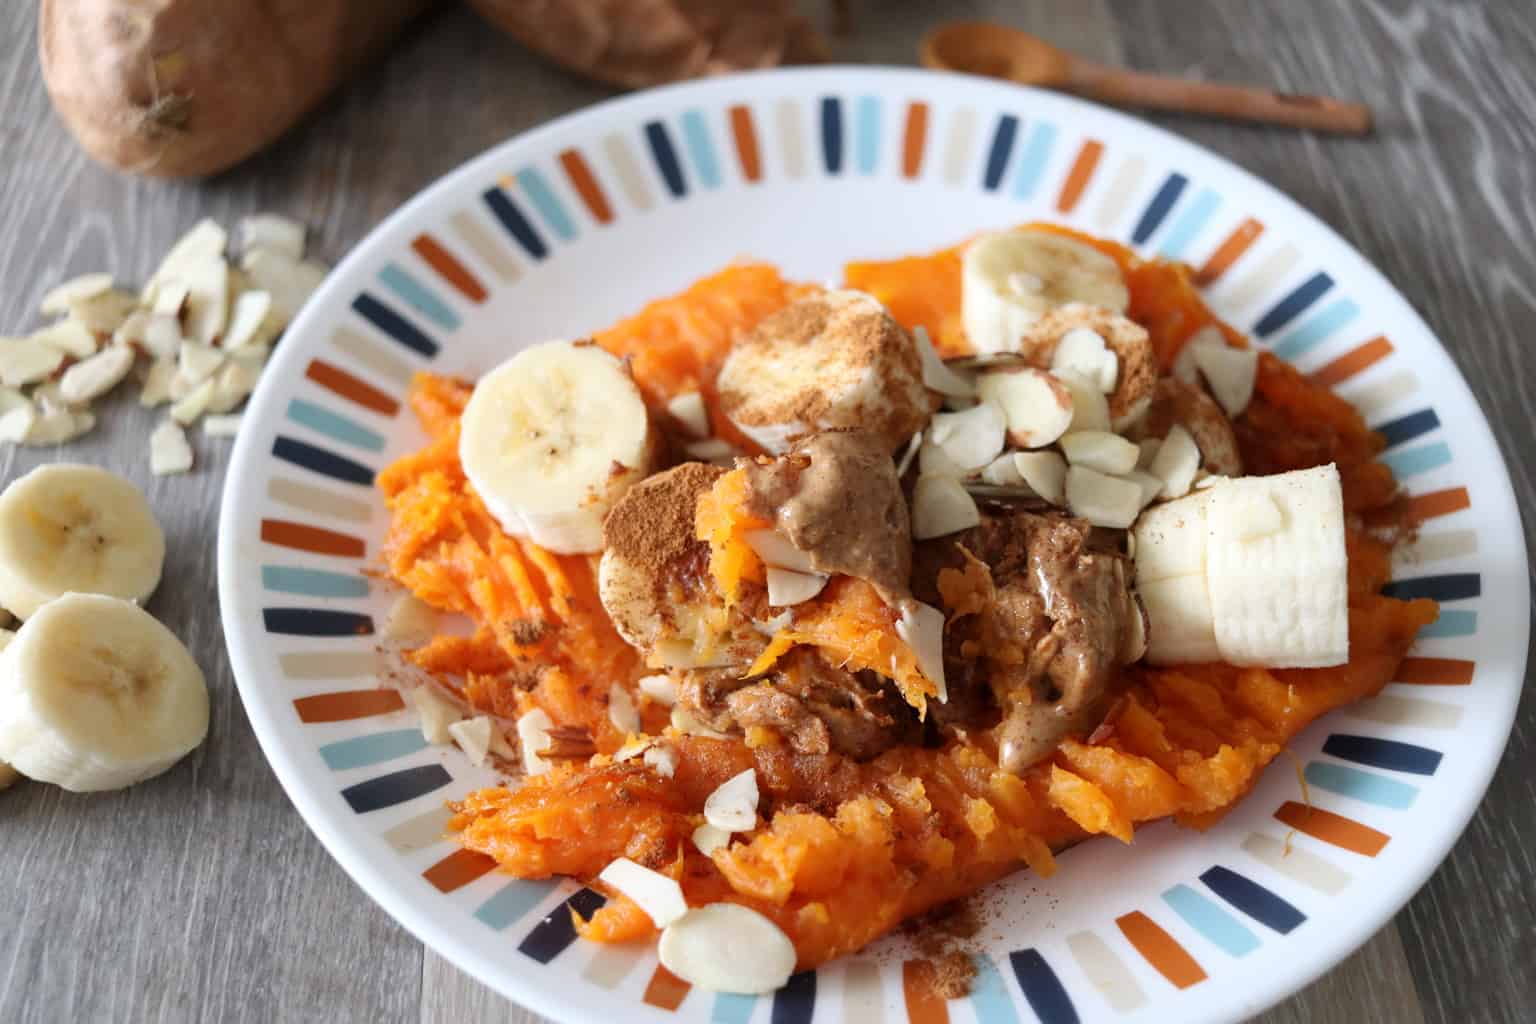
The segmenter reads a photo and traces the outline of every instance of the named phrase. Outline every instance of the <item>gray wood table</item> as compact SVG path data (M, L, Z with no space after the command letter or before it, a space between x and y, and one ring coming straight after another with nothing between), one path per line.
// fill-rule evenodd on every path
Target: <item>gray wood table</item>
M147 435L153 420L130 400L108 408L96 432L65 451L0 449L0 480L62 456L123 470L146 487L170 535L169 565L151 609L188 642L207 672L214 699L209 742L164 778L128 791L85 797L25 782L0 798L0 1021L535 1021L420 945L354 885L311 836L268 769L237 698L219 626L213 552L227 444L195 438L199 466L191 476L155 480L148 474ZM1361 98L1376 107L1380 129L1368 140L1342 140L1173 118L1156 119L1270 180L1331 223L1388 274L1446 342L1492 420L1524 507L1536 508L1536 358L1536 24L1529 0L1477 3L1407 0L1230 3L1223 0L1032 0L933 3L889 0L855 5L857 32L839 48L847 61L912 64L920 32L942 16L1002 18L1088 55L1167 73L1245 80ZM459 8L429 16L397 48L269 152L217 180L196 184L128 180L90 164L51 115L35 60L35 5L11 0L0 9L0 332L27 327L44 288L74 273L112 268L126 281L143 280L170 242L195 220L275 208L317 225L313 248L332 261L417 190L493 143L609 93L537 62ZM1320 982L1260 1018L1268 1022L1518 1021L1536 1019L1536 732L1527 700L1492 790L1450 858L1392 924ZM1526 515L1526 545L1536 551L1536 517Z

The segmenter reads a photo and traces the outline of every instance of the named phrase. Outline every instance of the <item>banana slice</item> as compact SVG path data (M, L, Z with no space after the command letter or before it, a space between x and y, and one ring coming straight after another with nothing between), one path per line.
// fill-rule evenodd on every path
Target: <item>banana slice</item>
M130 481L100 468L73 464L55 464L38 468L12 482L0 496L0 605L25 620L46 603L68 592L98 593L140 602L152 593L160 581L165 552L165 537L142 493Z
M717 379L720 407L736 427L770 453L781 454L799 437L839 428L858 428L878 435L893 451L923 425L936 404L924 384L923 366L917 343L873 297L854 290L834 290L796 302L768 318L732 348Z
M962 325L973 350L978 353L1020 351L1021 341L1038 319L1059 306L1077 302L1122 315L1129 305L1129 292L1118 264L1109 256L1087 244L1056 233L1025 229L982 235L968 245L962 258Z
M1149 508L1135 525L1137 587L1149 619L1147 660L1154 664L1213 661L1270 667L1320 667L1348 661L1348 591L1342 494L1338 469L1330 465L1276 475L1225 480L1191 496Z
M468 481L505 530L563 555L601 550L603 519L613 503L654 468L660 453L660 434L652 425L640 393L623 363L590 341L555 341L529 347L488 373L478 382L461 418L460 457Z
M160 774L202 742L208 728L209 702L203 674L184 646L169 630L132 602L99 595L67 594L43 606L26 622L0 658L0 756L29 777L75 791L98 791L124 787Z

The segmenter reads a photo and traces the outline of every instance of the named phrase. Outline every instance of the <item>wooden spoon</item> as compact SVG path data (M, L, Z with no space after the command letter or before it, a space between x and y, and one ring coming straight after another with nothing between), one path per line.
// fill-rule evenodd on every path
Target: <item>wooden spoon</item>
M1363 104L1318 96L1281 93L1261 88L1203 82L1137 72L1093 62L1057 48L1043 40L1008 26L981 22L956 22L939 26L924 37L919 53L926 67L1003 78L1019 83L1062 90L1110 104L1136 106L1292 126L1333 133L1361 135L1371 132L1371 110Z

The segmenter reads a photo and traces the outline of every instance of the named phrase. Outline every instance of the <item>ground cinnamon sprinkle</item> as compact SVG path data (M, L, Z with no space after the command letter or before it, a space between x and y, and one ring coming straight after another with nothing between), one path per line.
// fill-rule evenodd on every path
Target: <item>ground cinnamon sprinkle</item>
M665 570L690 556L699 542L695 540L694 517L699 496L709 490L725 471L719 467L702 463L685 463L669 471L651 477L636 485L609 513L604 523L604 548L625 561L643 567L649 575L661 579Z

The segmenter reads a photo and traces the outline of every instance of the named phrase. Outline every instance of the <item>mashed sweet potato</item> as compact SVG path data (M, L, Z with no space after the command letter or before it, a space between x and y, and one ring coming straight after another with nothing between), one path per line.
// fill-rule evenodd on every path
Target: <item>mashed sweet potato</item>
M1236 426L1249 471L1268 473L1335 460L1341 469L1349 521L1351 662L1338 668L1277 671L1216 665L1133 669L1129 688L1092 737L1064 742L1055 754L1020 777L1001 771L986 737L937 749L898 747L862 765L830 755L801 755L760 729L743 741L669 734L678 758L675 776L665 779L636 759L617 764L609 756L623 741L605 714L610 683L632 684L645 669L609 623L596 597L593 558L554 556L502 534L465 482L456 460L457 418L469 386L424 374L415 381L411 404L433 440L379 477L392 513L385 553L389 575L430 605L470 616L477 628L471 637L440 637L408 657L458 687L473 705L507 717L540 705L559 723L588 729L600 754L513 787L485 789L456 804L452 826L463 843L523 878L569 875L590 881L615 857L626 856L680 879L691 905L724 899L750 905L775 920L794 941L802 969L856 950L910 918L1024 866L1048 876L1054 868L1052 851L1101 832L1129 842L1137 824L1172 816L1189 827L1207 828L1240 799L1291 738L1321 714L1376 693L1391 677L1418 630L1437 616L1435 603L1382 597L1391 547L1362 530L1361 515L1390 507L1396 487L1387 468L1373 460L1382 443L1348 405L1267 354L1262 360L1255 401ZM597 336L605 348L632 357L634 372L649 402L699 387L713 401L713 377L734 336L801 292L769 267L737 265ZM952 249L930 256L848 266L847 282L877 295L904 324L926 324L943 352L962 352L958 253ZM1196 329L1214 322L1183 266L1141 260L1114 243L1097 243L1124 265L1131 291L1131 315L1146 325L1165 364ZM749 766L757 770L765 819L759 829L707 859L688 841L709 792ZM621 895L578 927L591 940L622 941L650 934L650 920ZM724 517L700 517L718 544L717 579L743 578L755 571ZM646 705L644 725L653 735L664 729L665 709ZM1233 345L1244 339L1221 324Z

